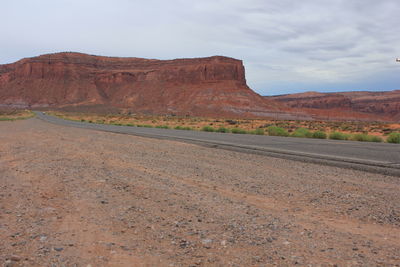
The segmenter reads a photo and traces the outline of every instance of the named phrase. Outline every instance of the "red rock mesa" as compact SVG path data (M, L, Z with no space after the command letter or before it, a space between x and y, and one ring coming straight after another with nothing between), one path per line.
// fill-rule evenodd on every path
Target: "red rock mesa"
M207 116L266 116L279 109L280 104L267 100L254 92L246 85L245 72L242 61L227 57L217 56L205 58L166 60L158 60L135 58L122 58L94 56L78 53L56 53L21 60L12 64L0 65L0 104L4 106L38 108L93 106L102 105L128 109L135 112L162 114L173 114Z

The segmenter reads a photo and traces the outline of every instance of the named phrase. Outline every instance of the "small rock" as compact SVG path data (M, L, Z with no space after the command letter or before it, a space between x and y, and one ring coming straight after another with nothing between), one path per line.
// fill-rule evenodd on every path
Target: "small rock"
M204 247L208 249L211 248L211 243L214 242L210 239L204 239L201 241Z
M204 239L201 241L203 245L209 244L213 242L212 241L211 239Z
M21 260L22 259L18 256L14 255L13 254L10 258L11 261L16 261L17 262Z
M180 248L185 248L189 246L190 244L191 243L185 240L181 240L179 244Z
M64 248L58 247L53 249L56 251L61 252L63 249Z

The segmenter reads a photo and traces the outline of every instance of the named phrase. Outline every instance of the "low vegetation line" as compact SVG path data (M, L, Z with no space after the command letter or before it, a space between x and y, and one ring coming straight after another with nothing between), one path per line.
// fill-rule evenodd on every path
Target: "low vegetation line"
M320 139L343 140L366 142L383 142L400 144L400 132L396 132L389 130L385 124L378 128L379 123L371 123L371 126L363 125L361 123L353 125L348 122L343 122L340 126L337 121L335 124L323 127L328 122L324 122L280 121L271 121L271 122L264 120L224 120L189 117L157 116L110 115L67 114L56 112L50 112L50 114L68 120L108 125L138 127L167 129L184 130L194 130L207 132L260 135ZM386 139L376 134L369 134L365 129L369 127L374 133L378 129L383 128L382 132ZM343 132L353 129L357 132ZM243 128L238 126L244 126Z
M0 111L0 121L14 121L28 119L33 117L36 115L31 111L26 110L22 111L19 110L15 111Z

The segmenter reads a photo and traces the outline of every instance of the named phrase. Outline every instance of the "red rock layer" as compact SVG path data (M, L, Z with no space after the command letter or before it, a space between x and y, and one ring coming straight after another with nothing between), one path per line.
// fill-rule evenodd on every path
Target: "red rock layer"
M310 92L295 94L283 95L271 97L267 97L267 99L277 101L287 105L288 107L300 109L309 113L313 113L316 115L340 119L367 119L372 120L376 119L385 120L391 120L400 121L400 90L394 90L396 91L376 92L352 92L330 93L324 93Z
M245 72L242 61L231 58L217 56L205 58L166 60L156 60L136 58L122 58L94 56L77 53L56 53L32 58L24 59L12 64L0 65L0 105L37 108L42 107L53 107L103 105L129 109L133 111L163 114L168 113L213 116L229 115L238 116L261 116L268 115L270 111L279 109L280 104L265 99L254 92L246 85Z

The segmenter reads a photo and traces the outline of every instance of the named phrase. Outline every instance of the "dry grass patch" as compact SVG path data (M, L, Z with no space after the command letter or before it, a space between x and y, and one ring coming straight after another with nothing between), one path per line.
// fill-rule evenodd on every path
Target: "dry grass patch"
M35 116L35 115L32 111L26 110L0 110L0 121L13 121L31 118Z

